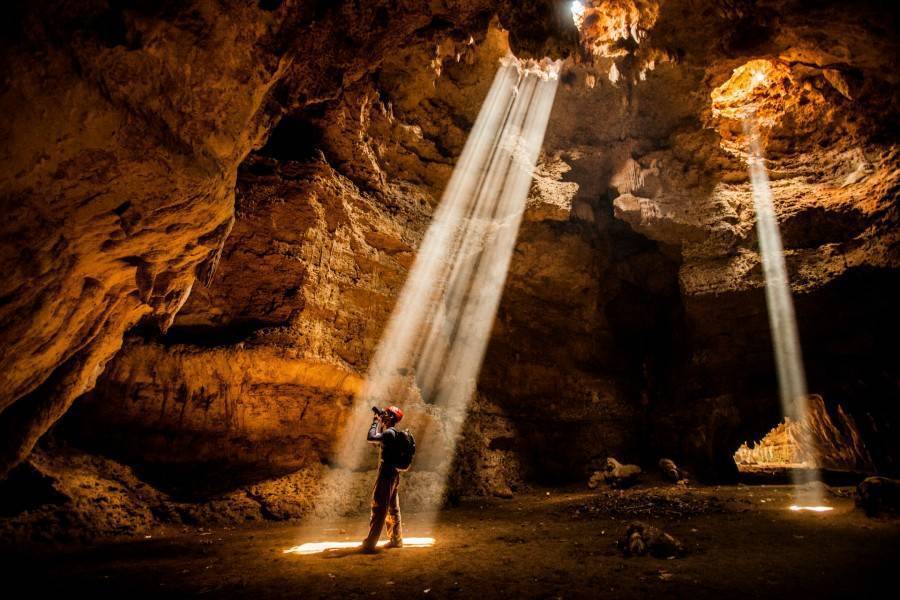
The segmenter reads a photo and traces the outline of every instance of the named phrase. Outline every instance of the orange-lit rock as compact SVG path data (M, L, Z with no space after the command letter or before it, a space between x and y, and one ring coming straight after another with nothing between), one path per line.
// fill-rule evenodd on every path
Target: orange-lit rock
M423 36L441 38L454 28L483 30L490 15L483 11L490 3L465 0L438 8L412 7L390 13L375 5L349 10L291 2L270 6L237 2L211 3L200 0L172 8L53 2L21 11L22 26L4 47L3 64L7 79L0 100L4 113L16 116L3 126L3 164L0 191L6 210L0 254L3 276L0 338L3 342L0 428L4 437L0 473L26 456L35 441L93 382L120 346L122 333L144 318L167 328L199 279L202 286L212 275L233 220L236 170L251 149L263 144L273 123L287 110L330 99L378 65L387 53L436 18L446 25Z
M653 469L663 455L703 480L735 475L733 454L743 440L760 439L780 421L742 120L753 112L759 123L796 304L809 383L841 430L838 405L856 425L859 443L844 434L839 445L868 452L874 469L892 471L900 464L896 394L900 239L898 190L896 41L877 6L780 2L587 1L580 41L597 51L576 56L578 41L554 9L570 20L568 2L316 3L283 2L272 12L247 3L197 1L184 8L118 10L50 2L53 11L27 10L29 25L2 58L8 74L0 105L16 117L1 127L4 157L0 189L8 217L2 227L0 329L4 384L0 406L4 469L24 458L36 440L80 397L53 437L128 464L157 485L227 473L247 480L221 478L228 500L190 509L225 521L266 514L285 519L303 515L347 411L500 59L508 50L568 57L478 387L458 453L419 457L417 476L427 494L441 487L430 469L452 460L451 493L510 495L530 485L581 481L609 455ZM48 446L31 463L62 481L82 463ZM441 415L417 398L408 423L441 435ZM115 28L90 27L94 17L112 18ZM347 486L361 489L365 474L347 475Z
M505 35L492 27L470 66L452 59L433 89L430 68L424 61L407 79L392 60L384 66L385 81L395 81L392 95L380 94L370 85L358 85L325 111L302 112L285 118L268 144L244 163L238 176L235 227L224 247L222 261L209 287L196 290L179 314L168 335L154 342L134 338L113 364L103 382L76 410L68 430L86 445L152 464L231 464L281 472L332 460L331 451L403 282L439 192L449 175L452 158L435 141L464 143L464 135L441 137L460 128L443 111L454 111L459 120L473 119L494 64L507 50ZM422 450L416 458L417 470L430 471L454 459L442 432L441 416L418 400L404 424L417 432ZM414 45L403 64L424 54L422 47ZM319 148L302 148L297 138L314 138Z
M873 469L871 458L863 443L856 422L838 405L835 421L828 412L821 397L814 395L808 398L808 411L806 419L801 423L785 419L757 442L743 443L734 455L738 465L769 467L812 467L853 470L865 472Z
M583 42L593 55L605 57L626 56L628 52L628 43L638 44L647 38L649 32L655 25L660 13L660 2L656 0L588 0L579 3L584 7L575 18Z
M748 62L735 69L729 79L711 92L713 117L725 119L740 120L754 117L760 125L772 127L789 107L785 105L795 83L789 68L781 62L762 59L755 59Z

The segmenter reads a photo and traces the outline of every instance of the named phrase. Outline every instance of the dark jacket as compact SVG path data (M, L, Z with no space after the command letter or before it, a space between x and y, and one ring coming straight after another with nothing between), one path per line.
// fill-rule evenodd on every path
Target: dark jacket
M400 444L399 435L393 427L388 428L380 432L378 430L379 424L376 419L370 427L367 437L368 443L381 443L381 463L385 466L396 468L398 463L397 454L400 449Z

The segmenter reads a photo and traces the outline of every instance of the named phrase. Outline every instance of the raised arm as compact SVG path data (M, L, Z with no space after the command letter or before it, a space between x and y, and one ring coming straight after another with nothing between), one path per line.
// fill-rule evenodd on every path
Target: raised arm
M378 418L376 417L373 421L368 433L367 437L367 441L373 443L381 443L383 436L379 431L379 427L380 423Z
M395 431L390 428L384 431L379 431L380 426L380 422L378 418L373 420L367 436L367 441L371 443L382 443L386 440L391 439L395 436Z

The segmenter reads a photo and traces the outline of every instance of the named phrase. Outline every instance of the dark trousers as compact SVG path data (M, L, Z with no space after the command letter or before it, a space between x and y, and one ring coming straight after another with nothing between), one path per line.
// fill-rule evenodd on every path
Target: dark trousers
M396 469L382 463L379 468L373 492L372 501L369 533L364 543L367 547L374 547L380 538L383 526L387 523L387 532L390 539L396 541L402 539L401 526L401 518L398 493L400 478L400 472Z

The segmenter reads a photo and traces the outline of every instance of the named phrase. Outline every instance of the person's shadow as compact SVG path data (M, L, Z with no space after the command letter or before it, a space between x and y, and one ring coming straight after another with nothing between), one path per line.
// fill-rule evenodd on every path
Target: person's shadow
M353 555L361 555L376 556L382 553L381 549L377 549L374 551L365 551L359 547L354 548L341 548L329 549L322 552L322 557L331 559L336 558L342 558Z

